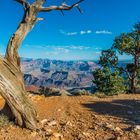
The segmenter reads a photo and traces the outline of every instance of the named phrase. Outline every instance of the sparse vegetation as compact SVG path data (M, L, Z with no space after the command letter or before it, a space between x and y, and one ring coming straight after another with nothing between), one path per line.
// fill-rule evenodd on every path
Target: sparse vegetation
M24 0L16 0L14 1L21 5L24 11L23 12L23 17L18 26L16 31L13 34L10 39L8 43L5 55L5 57L0 57L0 91L1 95L6 101L6 105L11 109L11 113L15 116L17 124L22 127L25 127L32 130L36 130L38 126L37 125L37 116L35 108L26 95L25 84L24 85L23 75L21 71L20 58L18 51L19 48L27 35L32 29L36 24L39 21L44 19L38 17L39 13L43 12L47 13L55 10L59 10L63 15L65 10L67 11L72 9L75 8L79 10L79 12L83 12L82 11L79 4L85 0L80 0L70 5L67 4L66 1L62 2L60 6L54 6L44 7L45 1L47 4L46 0L35 0L31 2L32 1Z
M13 122L11 122L7 116L3 114L0 114L0 127L3 127L4 126L13 124Z
M132 63L128 63L124 68L121 67L122 70L127 76L129 88L129 91L132 93L136 93L137 87L139 86L140 76L140 22L136 23L138 24L135 24L132 31L128 33L124 33L120 35L120 36L115 39L112 49L116 50L118 54L126 54L132 57Z
M128 33L124 33L122 34L114 40L114 42L112 48L107 50L103 50L99 61L100 67L93 72L94 78L93 82L96 84L97 90L97 91L105 93L107 95L112 95L116 94L123 93L126 91L133 93L137 93L137 89L139 88L140 78L140 22L135 25L134 24L134 29L132 32ZM119 66L117 53L118 54L126 54L132 56L132 63L125 64L127 65L125 66Z
M105 98L107 96L102 92L97 92L93 95L99 98Z
M87 91L83 89L84 90L81 90L79 91L79 95L89 95L91 94Z
M70 93L63 89L53 88L52 88L41 86L39 90L39 94L38 92L39 95L50 96L67 96L72 95Z
M139 120L140 112L140 105L139 98L140 100L140 95L130 95L126 94L104 98L105 94L104 93L102 98L101 95L99 98L95 97L87 96L75 96L71 97L67 96L63 96L46 98L43 96L30 96L30 97L37 108L38 118L40 122L39 125L40 131L31 131L26 129L22 129L14 125L9 125L0 129L0 140L46 140L44 139L53 140L57 139L68 140L80 139L83 140L94 140L92 139L101 140L118 139L122 140L124 139L139 140L140 136L140 118ZM1 103L0 107L3 106Z
M99 63L101 67L97 69L93 72L94 79L93 81L96 85L97 91L103 93L107 95L114 95L122 93L124 93L126 89L125 85L125 81L123 77L121 76L121 72L118 68L118 57L116 55L115 51L114 51L110 49L108 50L106 50L102 51L102 55L101 55Z

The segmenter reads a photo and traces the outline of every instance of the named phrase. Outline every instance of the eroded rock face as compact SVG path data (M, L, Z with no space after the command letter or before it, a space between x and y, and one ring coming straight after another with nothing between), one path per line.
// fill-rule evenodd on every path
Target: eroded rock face
M98 65L92 61L60 61L56 60L40 59L34 60L30 59L24 59L22 62L22 70L24 74L24 78L26 85L45 86L53 87L57 87L65 89L67 88L86 87L91 87L93 86L92 79L93 79L92 72L94 69L98 67Z

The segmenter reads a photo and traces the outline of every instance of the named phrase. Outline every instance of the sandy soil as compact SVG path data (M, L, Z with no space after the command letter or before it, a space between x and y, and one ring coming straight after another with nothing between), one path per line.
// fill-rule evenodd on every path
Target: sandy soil
M140 95L122 95L104 98L99 98L92 96L80 96L70 97L66 96L60 97L45 97L41 96L33 95L29 97L34 101L34 103L37 108L38 114L38 119L41 121L40 126L41 130L37 132L32 132L29 130L20 128L15 125L10 125L0 128L0 140L48 140L46 139L53 140L140 140ZM0 99L0 107L2 108L4 103L3 99Z

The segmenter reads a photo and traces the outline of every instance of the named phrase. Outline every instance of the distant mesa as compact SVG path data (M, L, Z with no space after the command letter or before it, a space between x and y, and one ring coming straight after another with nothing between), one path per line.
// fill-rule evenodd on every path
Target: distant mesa
M49 87L54 87L64 89L71 91L73 90L71 89L81 89L85 88L86 89L91 90L94 86L92 82L93 77L92 75L92 71L96 69L98 66L98 64L93 61L63 61L59 60L39 59L35 59L37 60L32 59L28 59L24 58L23 60L22 58L22 70L24 74L24 79L28 90L29 89L36 89L33 87L38 87L42 86Z
M93 78L92 72L97 68L99 67L98 63L95 61L63 61L59 60L39 59L28 59L24 58L23 60L22 58L22 71L24 75L24 79L26 84L26 86L33 86L40 87L40 86L57 88L64 89L72 93L73 91L74 93L77 92L79 90L83 90L83 89L91 92L95 91L95 87L92 82ZM130 61L120 61L120 65L124 65Z

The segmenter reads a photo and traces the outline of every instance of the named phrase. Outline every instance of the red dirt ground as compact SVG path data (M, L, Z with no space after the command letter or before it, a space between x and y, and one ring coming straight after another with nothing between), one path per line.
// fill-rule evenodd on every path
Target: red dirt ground
M110 97L102 98L98 98L94 96L76 96L70 97L66 96L60 97L48 97L33 95L29 96L33 101L37 109L38 115L38 119L44 124L41 128L41 132L32 132L29 130L20 128L15 125L8 125L0 128L0 140L58 140L140 140L140 127L139 129L140 121L140 95L122 95ZM1 97L0 102L0 107L2 108L4 104L4 101Z

